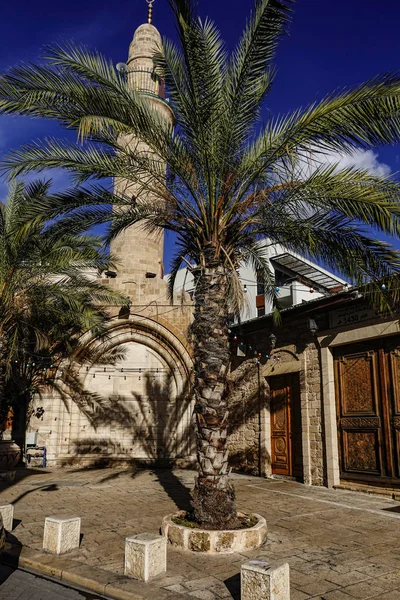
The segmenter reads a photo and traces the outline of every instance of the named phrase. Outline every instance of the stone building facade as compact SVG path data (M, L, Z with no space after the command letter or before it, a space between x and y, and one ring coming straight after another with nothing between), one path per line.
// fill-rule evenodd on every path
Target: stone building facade
M307 484L369 489L378 488L394 489L400 487L400 338L399 315L383 317L375 312L357 291L345 291L283 311L281 324L275 325L270 315L232 327L233 368L231 373L232 409L236 420L232 421L231 450L234 466L264 476L293 477Z
M172 306L167 296L167 283L164 278L163 260L164 238L162 230L149 234L141 225L134 225L125 230L111 243L111 253L118 258L117 270L104 274L103 283L122 293L130 301L124 308L109 307L108 347L118 347L125 353L116 364L100 364L83 368L80 375L86 392L79 401L56 397L38 399L35 411L30 421L30 430L35 436L36 445L46 448L48 465L77 462L114 461L132 459L155 460L173 460L190 457L193 453L193 437L191 427L191 399L188 392L192 369L192 362L187 340L188 329L192 314L192 303L189 296L178 290ZM161 39L159 32L150 22L138 27L130 44L126 72L128 87L142 94L161 119L173 126L173 112L164 97L163 83L154 70L153 57L160 47ZM153 192L149 181L115 180L115 193L131 197L133 203L151 199ZM150 148L133 136L126 136L122 141L132 152L151 153ZM165 166L160 159L160 171L165 170Z
M232 326L232 369L229 376L230 394L230 451L232 468L262 476L294 477L310 485L337 485L398 486L400 481L400 340L398 318L382 319L353 291L343 291L343 281L293 253L275 248L269 259L282 280L278 298L283 307L281 324L275 325L270 314ZM80 374L86 393L80 402L54 397L39 400L31 420L30 429L38 446L46 448L48 465L138 460L191 461L195 452L191 424L192 402L189 390L193 367L187 335L194 307L188 293L191 283L182 273L182 289L177 289L173 304L169 303L163 265L163 231L149 235L142 227L132 226L114 241L110 251L119 258L117 271L108 273L103 283L121 292L130 302L123 308L110 307L109 345L123 349L124 353L116 363L83 367ZM174 116L163 94L163 85L153 68L153 55L160 43L160 35L152 24L144 24L136 30L129 51L127 66L127 85L143 94L160 117L172 125ZM254 314L262 315L269 309L256 274L241 273ZM117 180L115 190L131 197L136 202L152 193L146 183ZM149 148L131 135L123 140L133 151L150 152Z

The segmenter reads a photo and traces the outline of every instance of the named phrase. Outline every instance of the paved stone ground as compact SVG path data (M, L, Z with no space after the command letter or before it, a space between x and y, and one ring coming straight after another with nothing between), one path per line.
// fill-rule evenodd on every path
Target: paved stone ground
M38 577L33 574L18 570L0 564L0 600L107 600L101 596L79 591L40 577Z
M249 553L219 556L205 556L172 549L168 550L168 574L155 582L158 586L175 592L178 600L181 592L202 600L239 598L239 579L240 565L251 557L261 557L270 561L289 562L291 570L291 600L344 600L373 598L381 600L400 600L400 502L384 498L346 491L303 486L297 483L234 475L239 509L259 513L266 517L269 528L268 541L263 548ZM83 538L80 549L70 554L75 560L121 574L123 570L124 537L141 532L158 532L163 516L187 505L189 490L195 475L191 471L102 470L68 469L26 471L24 478L0 492L0 501L15 503L15 520L13 534L21 543L35 549L41 549L45 516L63 513L82 517Z

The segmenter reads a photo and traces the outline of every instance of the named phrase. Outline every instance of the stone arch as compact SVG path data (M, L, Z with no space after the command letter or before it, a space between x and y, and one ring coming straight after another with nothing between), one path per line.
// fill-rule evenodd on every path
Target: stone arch
M191 353L187 342L183 336L173 327L154 319L138 314L131 314L128 319L114 318L109 322L107 329L109 340L108 347L113 347L119 345L123 345L134 341L147 346L158 352L168 364L173 371L175 365L177 365L181 376L190 382L192 376L193 364ZM94 344L98 343L95 337L90 337L87 341Z
M118 365L94 366L81 369L82 379L89 398L87 413L72 402L69 413L65 409L60 428L59 462L91 462L105 454L111 459L123 458L147 460L184 458L193 454L193 435L191 428L192 403L189 392L193 368L192 360L186 340L166 325L154 319L133 313L127 318L113 318L109 323L107 329L108 340L107 347L123 346L128 349L128 355ZM95 345L100 343L97 338L88 336L87 343Z

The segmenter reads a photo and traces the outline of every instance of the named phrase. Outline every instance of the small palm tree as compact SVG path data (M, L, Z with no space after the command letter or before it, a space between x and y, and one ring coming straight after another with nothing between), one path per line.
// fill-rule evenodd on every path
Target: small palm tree
M265 237L331 267L358 284L383 277L394 298L400 255L389 245L372 237L371 229L399 238L399 182L355 168L340 169L338 165L324 166L324 153L350 152L399 141L400 77L384 74L351 90L344 90L290 114L262 119L262 109L275 77L274 59L276 47L290 20L290 0L255 0L254 10L233 53L229 54L214 23L198 18L193 0L170 0L178 32L177 42L165 40L153 66L156 74L164 79L175 118L175 127L165 123L140 91L130 90L125 80L103 56L74 46L54 47L46 51L45 64L15 67L0 78L0 112L51 118L78 132L82 145L52 139L24 146L7 157L4 167L10 176L58 166L71 171L82 188L71 192L47 210L50 218L64 214L64 226L72 230L110 220L110 204L114 205L109 237L138 222L152 232L160 227L176 233L176 252L169 281L171 298L175 277L184 260L192 264L195 281L195 308L192 332L195 369L194 412L197 435L198 476L193 493L194 517L206 527L225 528L236 524L235 494L228 475L227 427L229 415L226 379L230 352L228 317L241 312L244 291L237 274L239 265L249 261L264 277L266 288L272 296L275 289L261 241ZM137 192L134 198L115 193L106 185L92 181L112 177L129 181ZM133 135L152 150L146 154L125 143L127 135Z
M13 183L6 204L0 204L0 404L3 426L9 409L18 410L24 422L33 396L51 388L60 392L62 398L69 393L82 405L82 392L79 388L78 365L84 362L90 364L105 354L110 359L104 328L107 318L105 305L122 303L122 299L88 276L88 270L95 274L110 265L110 258L104 250L100 239L91 235L79 235L64 231L59 223L47 224L43 218L27 219L27 209L32 210L35 205L51 201L50 182L37 181L29 185ZM103 342L94 347L84 341L89 330L103 337Z

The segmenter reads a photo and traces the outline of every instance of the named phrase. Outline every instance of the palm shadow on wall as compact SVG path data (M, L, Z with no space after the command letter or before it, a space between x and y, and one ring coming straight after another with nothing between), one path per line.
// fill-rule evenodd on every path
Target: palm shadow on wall
M106 398L94 393L85 393L85 399L81 398L79 407L95 431L104 426L117 429L122 428L131 432L131 436L127 443L114 440L109 435L101 437L96 436L73 440L73 447L70 459L66 460L63 464L75 464L77 459L90 455L99 457L91 462L90 468L102 468L116 465L116 457L127 466L133 478L141 468L151 466L164 489L180 509L188 509L189 491L172 471L177 459L186 459L193 451L193 435L190 421L187 417L190 406L190 385L187 381L181 394L177 397L173 389L173 376L171 372L161 381L151 374L146 372L144 394L131 391L131 397L135 402L129 402L124 396L111 396ZM119 477L126 470L109 473L103 478L102 482ZM142 455L143 459L134 456Z
M231 436L238 432L241 436L240 429L243 425L243 435L245 435L244 426L252 422L259 433L253 437L253 442L246 441L236 446L232 441L230 448L229 463L233 470L248 473L252 475L261 475L264 470L262 461L270 464L271 460L269 452L262 456L260 452L261 442L261 411L264 406L269 406L269 393L265 378L260 377L256 360L252 358L238 362L234 361L232 370L228 378L228 389L230 398L229 405L229 416L228 435Z
M124 397L115 395L106 398L92 392L86 392L74 400L80 411L84 414L95 431L104 426L115 428L121 427L132 432L131 440L124 445L107 435L101 438L97 436L74 440L71 463L87 454L98 455L98 459L92 463L93 468L115 465L115 455L119 456L125 463L130 462L133 471L139 467L152 465L158 467L170 468L176 458L184 458L194 453L193 431L189 423L178 430L177 425L190 406L190 385L187 380L182 394L174 399L173 386L173 378L171 372L165 379L160 381L152 374L146 372L144 393L140 394L132 391L131 396L136 402L137 409L130 410ZM229 434L233 433L249 420L258 418L261 406L268 402L264 387L260 390L258 385L248 385L254 375L254 361L246 361L231 373L229 391L231 396ZM230 463L233 469L245 471L255 475L259 474L259 445L249 445L245 448L232 446L230 453ZM139 453L146 458L127 458ZM271 460L267 455L266 460Z

